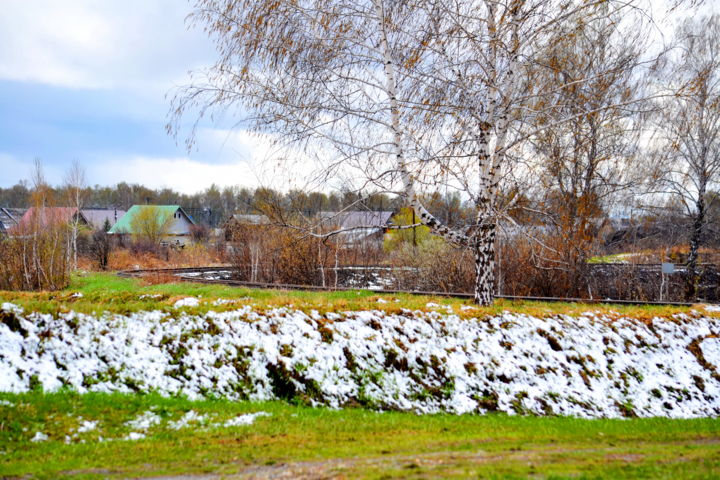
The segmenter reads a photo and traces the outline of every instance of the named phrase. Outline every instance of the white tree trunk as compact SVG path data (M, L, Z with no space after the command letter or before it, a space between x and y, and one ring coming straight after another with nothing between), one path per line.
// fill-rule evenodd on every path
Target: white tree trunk
M489 224L479 234L473 247L475 259L476 280L475 284L474 299L476 303L483 306L487 306L492 304L495 296L495 254L496 226L493 224Z

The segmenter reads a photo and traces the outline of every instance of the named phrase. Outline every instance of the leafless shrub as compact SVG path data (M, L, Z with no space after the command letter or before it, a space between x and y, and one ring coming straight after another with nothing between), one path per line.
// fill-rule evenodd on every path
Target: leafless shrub
M112 250L112 243L108 234L102 229L100 229L93 232L89 245L89 252L91 256L101 270L106 270L108 266L110 254Z
M466 250L452 247L437 237L431 237L416 246L409 244L404 244L390 254L389 261L394 268L395 288L408 290L454 292L472 292L475 280L474 261L472 253Z
M333 286L336 281L333 269L337 251L331 242L307 236L289 229L267 224L258 225L252 224L238 224L233 226L228 236L230 240L230 259L235 268L240 279L252 282Z
M11 290L55 290L63 288L69 283L69 277L71 258L71 247L70 230L66 221L58 211L49 207L53 202L51 191L44 179L40 162L36 161L33 176L34 189L32 196L34 207L11 233L11 237L0 240L0 289Z
M203 224L195 224L190 226L190 236L194 243L207 243L210 237L210 228Z

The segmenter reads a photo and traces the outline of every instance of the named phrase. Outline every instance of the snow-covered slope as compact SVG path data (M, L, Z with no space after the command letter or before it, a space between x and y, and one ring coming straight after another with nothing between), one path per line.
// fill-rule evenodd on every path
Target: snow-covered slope
M452 314L405 311L401 314L367 311L308 315L299 311L281 308L258 314L250 305L229 312L188 315L184 313L143 312L126 316L111 314L94 316L72 313L55 316L26 312L5 302L0 313L0 391L22 392L41 384L47 391L67 386L79 391L152 391L196 397L206 395L256 399L300 397L312 403L336 407L354 405L425 412L447 411L460 413L493 411L597 417L642 416L692 417L720 415L720 319L698 315L655 320L645 323L630 319L611 319L591 313L578 317L558 316L542 319L511 313L489 318L466 320Z

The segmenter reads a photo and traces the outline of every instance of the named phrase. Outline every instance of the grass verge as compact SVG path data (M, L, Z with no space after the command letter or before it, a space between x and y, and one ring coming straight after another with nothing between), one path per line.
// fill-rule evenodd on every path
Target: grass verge
M365 290L328 292L257 289L183 282L149 285L138 279L124 278L108 273L81 273L73 276L71 284L66 290L55 292L16 292L0 291L0 301L16 303L29 311L48 313L68 312L72 310L85 313L99 313L105 311L124 314L149 310L178 311L174 306L175 302L185 297L197 297L200 301L199 305L182 309L189 313L204 313L210 310L221 311L230 310L249 303L259 310L281 307L289 307L305 311L316 310L322 313L330 311L375 309L393 313L399 313L402 309L449 312L468 318L496 315L506 311L544 317L560 314L579 315L589 311L603 313L611 317L627 317L645 320L657 317L670 317L678 313L693 314L694 307L645 305L614 305L548 302L513 301L498 299L493 306L480 308L473 305L470 300L464 299L403 294L387 294L380 292ZM716 313L706 312L699 308L702 315L720 315ZM220 299L231 302L220 304L215 303Z
M559 417L518 417L502 415L440 415L420 416L410 413L365 411L360 409L336 410L295 406L280 402L249 403L220 400L191 401L180 398L164 398L156 395L88 394L31 392L23 395L0 394L0 476L50 478L69 476L88 478L196 474L240 475L283 474L293 477L319 478L343 475L352 478L466 478L470 476L488 478L716 478L720 470L720 419L675 420L661 419L593 420ZM270 415L257 417L251 425L223 426L225 422L240 415L261 411ZM192 411L195 415L186 428L172 429L172 425ZM151 413L158 421L143 430L136 420ZM147 437L139 440L122 440L134 431ZM44 441L32 441L38 432L49 437Z

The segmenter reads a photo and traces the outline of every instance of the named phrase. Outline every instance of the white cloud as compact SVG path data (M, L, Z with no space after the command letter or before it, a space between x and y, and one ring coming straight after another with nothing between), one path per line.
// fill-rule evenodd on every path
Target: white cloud
M120 182L135 183L156 189L167 187L183 193L195 193L203 190L214 184L220 186L237 186L253 188L261 185L284 190L295 181L296 172L286 169L275 169L273 164L251 159L232 163L210 164L186 157L168 158L142 156L141 155L108 159L86 166L87 178L90 184L113 185Z
M93 0L58 1L54 0L3 0L0 29L0 79L47 84L75 88L160 88L164 91L171 87L174 79L181 78L186 71L208 63L212 58L212 45L201 31L187 31L184 19L190 10L186 2L174 0L125 0L121 2L100 2Z
M12 155L6 153L0 152L0 188L7 188L12 186L23 180L30 182L33 171L33 163L32 159L26 160L22 160ZM62 172L58 167L54 166L43 165L43 174L46 181L51 184L59 183L62 179Z

